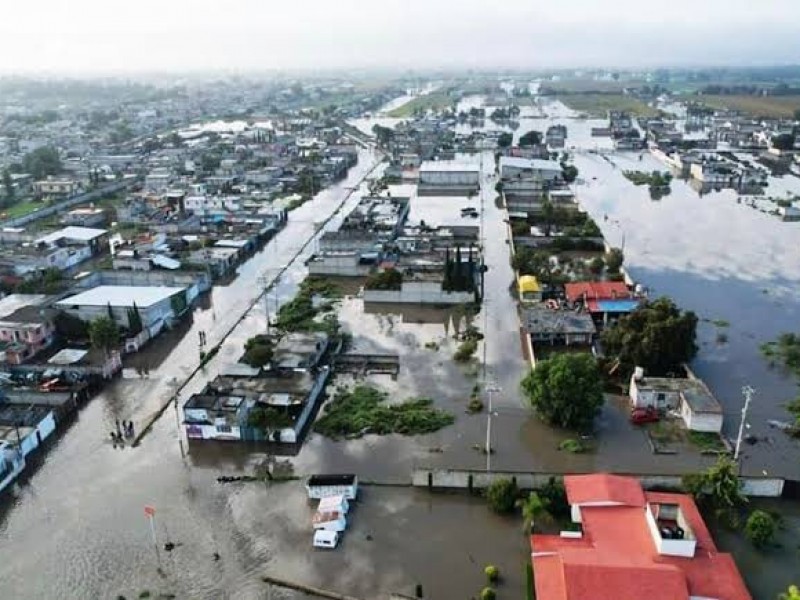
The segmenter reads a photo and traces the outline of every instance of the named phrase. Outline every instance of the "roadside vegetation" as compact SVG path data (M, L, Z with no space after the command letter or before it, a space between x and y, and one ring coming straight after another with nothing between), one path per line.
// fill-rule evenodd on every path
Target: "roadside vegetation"
M301 283L295 298L281 306L278 312L276 323L277 329L285 332L308 331L324 331L334 335L338 330L338 323L334 315L327 315L322 321L316 318L321 314L328 313L332 310L334 301L340 297L341 293L339 287L325 279L308 277ZM316 295L325 298L328 302L315 307L313 299Z
M359 385L351 389L340 388L332 399L324 408L324 414L315 422L314 431L334 439L353 439L368 434L385 435L395 433L406 435L416 435L434 432L453 423L454 419L452 414L433 407L433 401L428 398L413 399L397 404L386 404L389 395L373 387L365 385Z

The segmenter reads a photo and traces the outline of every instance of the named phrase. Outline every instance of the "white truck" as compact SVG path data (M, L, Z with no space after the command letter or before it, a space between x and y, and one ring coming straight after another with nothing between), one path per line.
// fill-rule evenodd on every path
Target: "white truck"
M321 499L326 497L339 495L343 496L348 500L355 500L358 493L358 479L356 475L352 474L316 474L310 476L306 483L307 494L310 499Z

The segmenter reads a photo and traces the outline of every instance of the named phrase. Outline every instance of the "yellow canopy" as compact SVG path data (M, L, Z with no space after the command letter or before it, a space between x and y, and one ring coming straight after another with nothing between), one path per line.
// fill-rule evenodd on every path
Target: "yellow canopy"
M536 293L540 292L540 286L536 277L529 275L524 275L518 278L518 288L520 295L527 293Z

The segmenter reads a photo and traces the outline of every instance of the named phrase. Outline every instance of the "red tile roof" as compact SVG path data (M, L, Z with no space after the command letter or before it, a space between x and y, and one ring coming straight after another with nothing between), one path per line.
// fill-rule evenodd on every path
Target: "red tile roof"
M573 302L584 297L588 299L615 299L630 298L631 294L624 282L619 282L606 281L602 282L583 282L567 283L564 285L566 297L569 301Z
M570 505L603 502L611 502L624 505L641 507L645 505L645 496L638 481L633 478L609 474L590 474L582 475L565 476L564 481L568 500Z
M646 504L611 506L582 506L583 536L580 540L548 535L531 536L532 557L537 600L688 600L690 596L712 598L720 600L752 600L730 554L719 553L691 497L680 494L643 493L639 486L639 492L648 503L675 504L679 506L697 541L694 557L688 558L660 555L648 525ZM584 483L593 481L585 478L577 482L579 492L589 488ZM572 481L571 487L575 488L575 477L567 477L564 482ZM612 487L615 494L621 487L618 481ZM608 484L608 476L598 476Z

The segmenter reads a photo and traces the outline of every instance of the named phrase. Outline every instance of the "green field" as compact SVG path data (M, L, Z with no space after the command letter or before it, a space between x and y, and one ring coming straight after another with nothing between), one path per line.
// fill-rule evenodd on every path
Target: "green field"
M800 96L759 96L737 95L686 95L682 99L688 101L693 101L704 104L712 108L722 110L727 109L739 111L756 116L783 118L792 118L795 111L800 109Z
M546 80L541 82L541 87L553 90L557 93L561 92L572 93L586 93L597 92L601 93L616 92L620 92L627 87L638 87L646 83L641 80L614 81L587 79L566 79L564 80Z
M441 110L454 105L455 101L450 97L448 93L441 91L435 91L428 94L416 97L405 104L389 112L387 116L395 118L408 118L414 115L416 111Z
M598 94L588 93L586 94L564 94L555 96L569 107L579 112L587 113L591 116L600 117L605 117L608 110L618 110L625 111L636 117L641 116L654 116L658 114L658 110L648 105L636 98L619 94Z
M41 201L23 200L7 208L0 211L0 218L5 219L11 219L21 217L47 206L47 202Z

